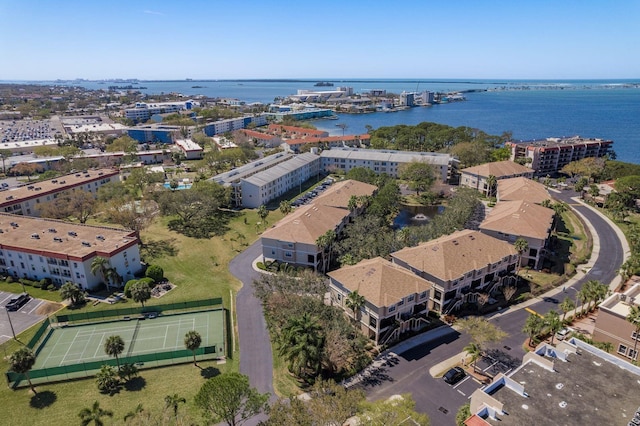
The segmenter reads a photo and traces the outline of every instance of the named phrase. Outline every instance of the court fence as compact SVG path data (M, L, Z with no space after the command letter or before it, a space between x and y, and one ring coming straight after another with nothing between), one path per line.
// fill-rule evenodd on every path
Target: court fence
M54 327L58 327L62 325L85 324L108 321L113 321L119 317L156 313L174 314L190 312L207 311L220 309L224 310L221 297L203 300L146 307L136 307L93 312L75 313L55 316L53 321L48 318L43 322L27 345L37 355L53 332ZM141 369L189 363L193 361L194 357L198 360L220 359L225 357L224 348L215 345L201 347L193 352L185 349L124 356L119 358L120 365L127 364L132 364ZM91 377L104 365L117 366L116 358L98 361L86 362L79 362L62 366L36 369L27 373L33 384L56 382ZM5 373L8 386L15 388L28 385L26 374L9 371ZM227 324L222 324L225 334L228 329ZM223 313L223 323L229 317Z

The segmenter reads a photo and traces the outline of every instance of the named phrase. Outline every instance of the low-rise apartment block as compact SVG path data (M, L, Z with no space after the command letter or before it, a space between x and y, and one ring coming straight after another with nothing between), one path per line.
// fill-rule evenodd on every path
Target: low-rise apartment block
M526 166L533 170L536 176L545 176L548 174L552 175L560 171L563 167L571 162L590 157L596 158L601 157L605 157L611 153L613 144L613 140L608 140L593 138L588 139L577 136L566 138L549 138L540 140L522 141L510 141L505 143L505 147L511 148L511 160L522 159L528 160Z
M327 137L329 136L328 132L320 130L306 128L304 127L291 126L276 124L269 124L267 131L270 134L279 136L283 138L291 138L295 139L306 138L316 138Z
M326 149L348 147L360 147L364 145L368 145L370 141L370 134L362 134L360 135L330 136L326 137L322 137L289 139L285 141L286 146L289 150L297 153L300 152L303 147L316 147Z
M489 176L493 176L498 181L502 179L506 179L520 177L533 178L534 172L530 168L523 166L512 161L499 161L466 168L460 171L460 186L470 187L479 191L485 195L488 195L492 188L489 188L488 183Z
M199 145L190 139L177 139L175 142L176 147L185 155L185 159L190 160L194 160L201 159L203 154L203 148Z
M205 124L203 130L206 135L210 137L247 128L251 124L257 127L267 125L267 117L264 115L253 116L255 115L248 115L242 117L219 120L217 121Z
M351 317L359 323L360 329L366 336L374 340L376 344L384 344L396 338L399 333L419 329L427 324L427 320L429 295L432 290L432 283L401 267L382 258L378 257L373 259L364 260L355 265L343 267L328 274L330 278L329 285L332 304L341 308ZM365 304L354 312L347 305L346 301L352 292L356 292L365 299ZM396 327L397 322L400 326Z
M460 302L475 302L478 292L490 293L494 285L516 269L518 254L514 247L506 242L473 230L462 230L412 247L408 247L391 254L392 262L406 268L434 284L429 308L446 314Z
M541 204L543 201L552 199L549 192L543 184L527 178L521 177L511 178L498 180L497 185L497 193L496 198L498 202L505 201L513 201L524 200L532 203Z
M328 150L324 150L321 154L323 170L327 172L342 171L347 172L352 169L358 167L366 168L378 174L384 173L397 179L403 165L413 162L424 162L432 165L436 172L436 176L443 182L449 182L457 169L458 160L448 154L425 152L417 152L390 150L380 150L357 148L335 148Z
M75 224L61 221L43 219L0 213L0 272L18 279L23 278L34 280L49 278L57 285L61 285L68 281L75 283L84 289L95 289L104 279L100 273L95 274L91 273L91 265L94 259L99 256L108 260L110 267L115 269L124 282L132 278L141 269L139 249L139 240L134 231L111 228Z
M151 116L157 114L176 113L182 111L190 110L199 105L198 103L192 100L181 102L173 102L151 103L140 102L136 103L134 108L127 108L124 112L125 117L134 121L135 122L143 122L149 120Z
M89 192L95 197L99 188L103 185L119 180L119 171L112 169L99 169L95 170L89 170L63 176L54 179L38 182L33 182L15 189L7 190L0 192L0 212L29 216L38 216L38 204L51 201L57 197L59 193L69 190L77 190Z

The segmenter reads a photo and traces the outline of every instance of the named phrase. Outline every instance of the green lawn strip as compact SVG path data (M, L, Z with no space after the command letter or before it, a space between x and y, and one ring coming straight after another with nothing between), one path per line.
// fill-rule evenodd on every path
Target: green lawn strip
M56 302L61 302L60 293L56 290L42 290L42 289L25 285L24 289L31 297ZM18 294L22 293L23 289L22 285L17 281L12 283L8 283L4 281L0 281L0 291L10 292L11 293Z

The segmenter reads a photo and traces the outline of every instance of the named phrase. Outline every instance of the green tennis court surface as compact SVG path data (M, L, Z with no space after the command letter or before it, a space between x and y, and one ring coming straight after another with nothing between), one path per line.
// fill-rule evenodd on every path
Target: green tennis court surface
M201 347L218 345L221 349L224 342L224 310L180 314L140 320L137 316L130 319L105 323L85 324L59 328L55 328L38 353L34 369L40 369L99 361L112 358L105 354L104 343L109 336L118 335L125 341L125 348L120 358L180 350L185 350L184 341L185 334L191 330L197 331L202 337Z

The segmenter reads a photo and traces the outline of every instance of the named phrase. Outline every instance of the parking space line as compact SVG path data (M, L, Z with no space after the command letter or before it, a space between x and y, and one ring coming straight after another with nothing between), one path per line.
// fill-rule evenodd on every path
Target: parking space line
M456 389L461 395L465 396L467 395L458 389Z
M7 300L11 298L12 295L10 293L6 293L9 295L5 297L2 301L3 304L6 300ZM4 292L1 293L4 294Z
M31 314L44 303L46 302L44 300L40 300L40 302L30 311L27 313Z
M497 364L498 364L498 361L495 361L494 363L490 365L486 368L483 370L481 371L485 372Z
M467 376L457 384L454 386L452 387L455 389L463 383L471 378L471 376Z

